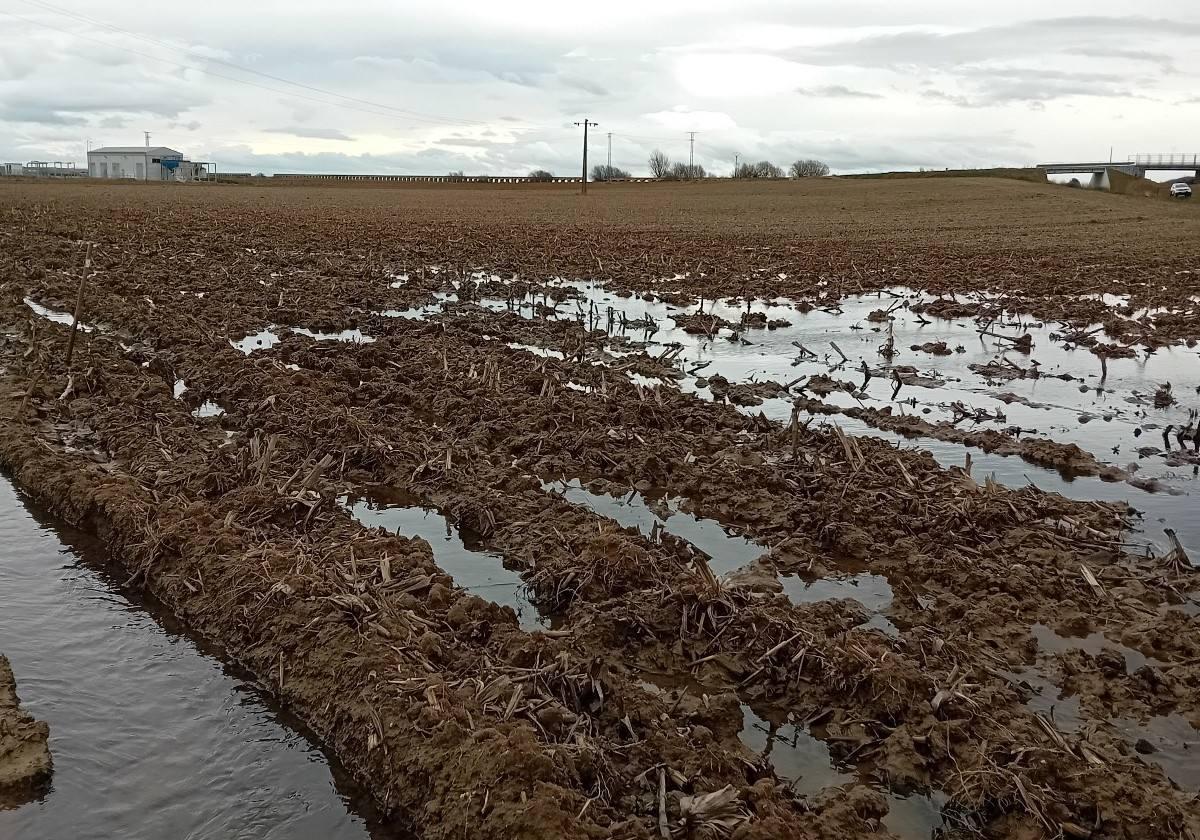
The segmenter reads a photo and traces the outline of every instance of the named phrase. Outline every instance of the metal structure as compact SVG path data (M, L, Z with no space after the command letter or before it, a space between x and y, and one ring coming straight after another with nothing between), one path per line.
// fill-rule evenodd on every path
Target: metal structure
M1167 154L1137 154L1133 156L1134 164L1144 169L1169 170L1189 170L1200 171L1200 153L1184 154L1173 153Z
M1137 177L1144 177L1147 171L1194 171L1200 178L1200 153L1144 153L1130 156L1128 160L1101 162L1071 162L1038 164L1037 168L1041 169L1048 174L1071 174L1088 173L1098 177L1107 169L1115 169Z
M58 178L81 177L88 175L86 170L76 166L74 162L50 161L29 161L21 167L22 171L18 173L11 173L34 177L51 177Z

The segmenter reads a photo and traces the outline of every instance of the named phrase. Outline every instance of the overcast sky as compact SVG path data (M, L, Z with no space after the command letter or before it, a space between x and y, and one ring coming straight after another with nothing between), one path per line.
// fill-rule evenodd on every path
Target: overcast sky
M677 160L688 157L687 131L696 131L696 161L717 172L729 171L735 155L785 164L799 157L819 157L839 171L1030 164L1055 159L1105 159L1137 152L1200 152L1200 2L1161 0L1148 7L1110 0L984 3L949 0L807 2L616 0L583 8L560 0L343 0L339 2L221 0L177 6L110 0L0 0L0 160L85 160L85 145L138 145L148 129L154 145L167 145L232 172L524 173L539 167L564 175L579 171L580 136L573 120L595 119L591 161L604 162L611 131L613 163L643 175L649 150L659 147Z

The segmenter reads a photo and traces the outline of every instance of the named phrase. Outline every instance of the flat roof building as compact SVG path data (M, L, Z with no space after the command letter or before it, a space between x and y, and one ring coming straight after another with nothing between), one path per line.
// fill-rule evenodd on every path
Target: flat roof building
M186 181L207 178L208 171L205 164L188 161L181 152L168 147L158 146L107 146L88 151L88 174L93 178L128 179L156 181L179 180Z

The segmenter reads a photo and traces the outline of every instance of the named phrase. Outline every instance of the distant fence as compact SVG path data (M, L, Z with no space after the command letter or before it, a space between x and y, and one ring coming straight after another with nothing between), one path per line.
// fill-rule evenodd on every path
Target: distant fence
M527 176L503 176L481 175L476 176L432 175L391 175L282 173L274 175L272 179L335 181L395 182L436 183L482 183L505 184L546 183L558 183L562 184L581 183L583 179L579 176L565 177L538 178ZM650 177L609 178L603 181L589 181L589 183L648 183L674 179L661 179ZM239 177L241 176L223 172L222 177Z
M304 174L282 173L272 176L276 179L302 180L342 181L400 182L459 183L581 183L582 177L565 177L535 178L527 176L505 176L401 175L339 174Z

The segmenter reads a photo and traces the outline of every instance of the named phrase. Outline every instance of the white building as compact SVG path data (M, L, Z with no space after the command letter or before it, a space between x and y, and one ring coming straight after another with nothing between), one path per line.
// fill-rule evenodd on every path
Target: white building
M185 159L182 153L167 147L123 146L94 148L88 152L88 172L91 177L117 179L123 178L155 181L178 180L188 181L206 177L207 171L204 163L194 163Z

